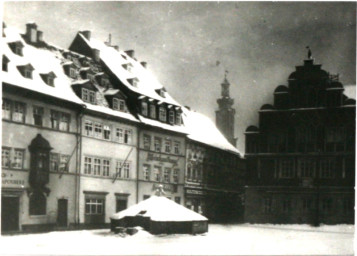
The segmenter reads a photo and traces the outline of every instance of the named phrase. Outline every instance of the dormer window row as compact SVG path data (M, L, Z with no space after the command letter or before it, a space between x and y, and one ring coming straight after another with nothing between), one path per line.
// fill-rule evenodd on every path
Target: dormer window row
M141 114L146 117L148 117L152 119L157 119L157 114L158 116L158 120L162 122L179 125L181 125L181 114L180 110L175 110L172 105L166 106L159 104L158 106L153 102L149 104L145 98L143 98L141 102Z

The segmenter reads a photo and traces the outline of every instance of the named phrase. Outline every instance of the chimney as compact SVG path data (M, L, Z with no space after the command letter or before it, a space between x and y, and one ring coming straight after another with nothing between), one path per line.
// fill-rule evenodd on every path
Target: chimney
M83 31L81 31L81 34L88 40L92 39L91 38L91 31L87 30Z
M43 32L41 31L37 31L37 41L39 42L43 42Z
M118 51L119 51L119 46L118 45L114 45L113 48Z
M147 62L140 62L140 63L145 69L147 66Z
M129 56L129 57L134 58L134 55L135 51L133 50L128 50L124 52Z
M97 62L101 61L100 60L100 51L97 49L92 49L92 58Z
M36 43L37 41L37 27L36 23L27 23L26 26L26 37L30 43Z

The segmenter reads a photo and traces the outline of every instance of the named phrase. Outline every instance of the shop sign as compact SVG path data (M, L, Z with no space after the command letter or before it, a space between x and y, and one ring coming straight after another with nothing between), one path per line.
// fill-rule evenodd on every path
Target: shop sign
M204 191L197 190L187 189L186 192L188 194L203 195L205 194Z
M175 158L170 156L164 156L160 154L152 153L148 153L146 161L156 161L170 163L174 165L172 166L176 166L178 165L179 157Z
M156 183L154 184L153 185L153 190L156 190L160 188L160 186L164 186L163 187L164 192L172 192L170 193L174 192L174 186L171 184L160 184Z
M1 176L2 178L2 186L5 187L19 187L23 188L25 185L25 179L22 177L17 177L20 176L13 173L3 172Z

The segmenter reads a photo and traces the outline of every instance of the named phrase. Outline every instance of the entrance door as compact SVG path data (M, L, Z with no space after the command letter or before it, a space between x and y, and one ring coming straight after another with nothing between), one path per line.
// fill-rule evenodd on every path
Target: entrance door
M7 231L15 231L19 229L19 197L12 197L2 196L1 209L1 230L2 232Z
M127 207L127 199L117 199L116 202L116 212L118 212L126 209Z
M67 225L67 218L68 204L68 200L66 199L58 199L58 213L57 222L58 226L62 227L66 227Z

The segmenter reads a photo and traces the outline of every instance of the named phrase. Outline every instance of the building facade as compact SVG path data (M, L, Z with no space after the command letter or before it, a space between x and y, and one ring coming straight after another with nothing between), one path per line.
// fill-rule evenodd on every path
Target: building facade
M219 150L219 158L227 159L240 154L210 122L203 127L185 117L191 112L176 102L146 68L146 63L136 61L133 51L121 51L118 47L92 39L90 31L82 31L77 34L69 50L59 48L44 42L42 33L34 23L28 23L24 34L3 24L2 109L2 231L29 231L108 226L111 215L149 197L162 184L167 197L182 205L186 205L185 178L187 141L200 142L209 150ZM217 154L210 153L209 158ZM203 130L207 133L197 132Z
M245 220L249 222L264 223L308 223L316 225L323 223L331 224L340 223L354 223L355 148L355 100L343 95L344 89L336 75L332 75L322 69L320 65L314 64L314 60L309 56L302 66L297 66L295 71L288 77L288 86L280 85L274 90L274 105L266 104L262 106L259 112L259 126L249 126L245 131L246 138L247 182L245 204Z

